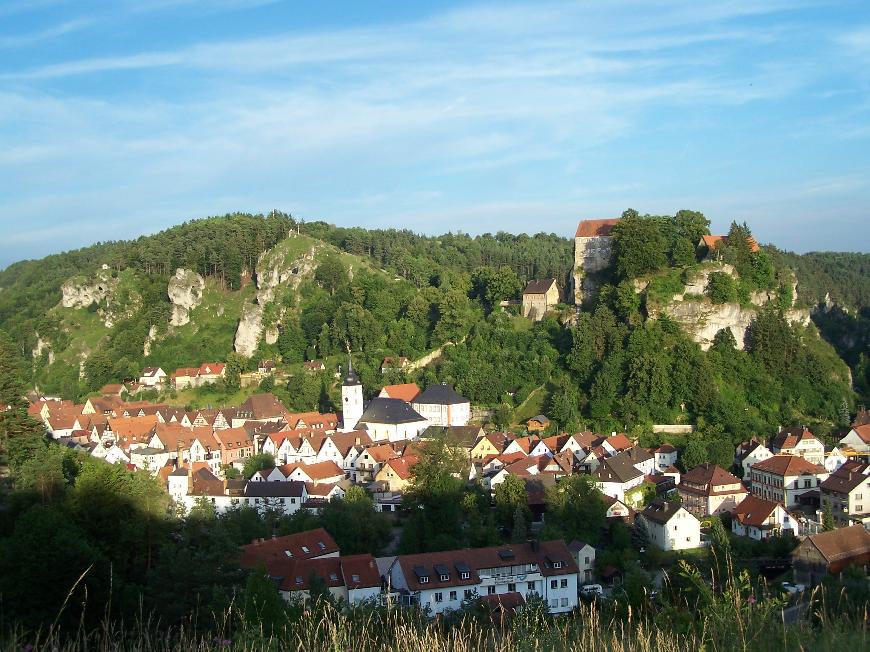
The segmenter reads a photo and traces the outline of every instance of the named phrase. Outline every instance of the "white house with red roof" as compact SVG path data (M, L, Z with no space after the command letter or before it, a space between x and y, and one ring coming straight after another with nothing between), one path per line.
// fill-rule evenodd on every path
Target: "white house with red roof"
M851 449L857 453L865 455L870 455L870 423L864 423L866 424L853 426L847 434L838 442L842 447Z
M533 594L542 597L553 614L569 612L578 605L578 565L562 539L474 549L468 549L397 556L386 573L390 592L397 593L402 604L428 607L432 615L438 615L446 611L459 609L463 601L476 597L501 596L519 594L523 601Z
M734 510L732 516L732 532L738 536L744 536L757 540L761 540L786 533L790 533L797 537L799 533L799 525L797 520L789 514L780 502L763 499L753 495L748 495Z
M750 471L752 495L783 503L787 509L797 505L799 496L807 493L818 492L821 483L830 475L824 467L811 463L802 457L795 455L776 455L751 467Z
M161 386L164 381L167 377L165 371L158 367L145 367L142 372L139 379L139 384L153 389Z
M806 428L801 426L782 430L771 440L770 449L774 454L793 455L800 456L812 464L823 465L825 453L824 444L810 431Z

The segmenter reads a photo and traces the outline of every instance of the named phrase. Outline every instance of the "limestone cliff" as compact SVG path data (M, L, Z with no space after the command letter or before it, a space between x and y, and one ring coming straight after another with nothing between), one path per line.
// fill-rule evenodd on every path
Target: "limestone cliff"
M322 245L314 244L306 248L300 253L297 248L284 243L292 243L296 239L292 238L261 255L258 261L256 278L257 294L253 302L246 302L243 307L234 342L235 351L245 357L251 357L256 350L261 337L265 336L267 344L274 344L277 340L279 333L277 326L283 314L284 309L280 301L286 292L296 290L303 279L312 277L317 265L315 255Z
M723 329L730 329L739 348L743 349L748 328L756 316L759 308L768 302L777 298L774 292L756 292L751 295L749 305L734 303L714 304L705 294L710 275L715 272L722 272L737 277L733 266L722 263L704 266L687 279L683 291L674 295L670 300L658 305L647 302L647 310L650 318L656 318L664 314L680 325L689 336L705 350L709 349L716 334ZM791 307L784 315L789 322L808 326L810 320L808 311ZM792 283L792 307L796 297L796 283ZM639 291L646 288L646 284L634 284Z
M172 307L170 322L171 326L181 326L190 322L190 310L198 306L202 301L205 282L202 276L190 270L179 268L169 280L167 291Z
M74 277L64 282L61 288L62 295L61 306L68 308L86 308L95 303L99 303L113 292L118 284L118 279L113 277L105 270L100 270L92 283L83 277Z

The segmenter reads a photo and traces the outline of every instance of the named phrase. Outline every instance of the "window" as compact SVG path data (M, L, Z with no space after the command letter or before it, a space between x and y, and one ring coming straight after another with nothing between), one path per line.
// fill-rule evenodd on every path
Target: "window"
M460 573L460 578L463 580L465 580L469 579L470 575L471 574L467 571L464 571Z
M303 552L307 554L307 553L311 552L310 551L308 547L303 545L302 548Z
M563 588L567 588L568 584L568 582L567 578L563 578L565 579L561 579L560 583L560 587Z
M531 592L536 590L536 582L532 581L527 583L527 591Z
M563 566L563 562L561 561L556 561L555 563L554 561L553 567L556 569L561 569Z
M445 582L449 580L449 575L447 574L441 574L439 575L440 581Z
M449 598L451 601L455 601L457 598L457 591L453 590L454 591L450 591Z
M495 586L488 586L487 589L487 593L488 595L492 595L495 594L496 590Z
M589 565L590 563L590 557L586 556L585 559L585 565Z
M464 592L464 599L469 599L472 597L472 593L473 593L471 589L465 589Z
M550 599L549 604L550 608L557 608L559 603L559 599Z
M551 580L550 584L550 588L552 589L556 589L558 586L558 581L556 580Z
M862 494L857 494L853 497L857 500L862 500Z
M438 592L434 593L434 600L437 604L443 601L443 596L442 592Z
M856 505L856 512L858 513L862 513L863 511L863 506L861 505Z
M516 592L516 584L514 583L508 583L508 592Z
M428 576L423 576L419 578L419 582L420 584L424 584L428 583L429 579Z
M561 598L561 606L563 607L567 607L568 605L568 598Z

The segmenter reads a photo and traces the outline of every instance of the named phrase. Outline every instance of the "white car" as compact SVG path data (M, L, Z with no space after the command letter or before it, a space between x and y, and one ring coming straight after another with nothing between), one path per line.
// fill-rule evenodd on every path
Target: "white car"
M580 587L579 590L581 596L586 597L604 597L603 587L599 584L589 584Z
M791 595L796 595L801 593L806 589L805 585L801 584L796 584L788 582L782 582L782 590Z

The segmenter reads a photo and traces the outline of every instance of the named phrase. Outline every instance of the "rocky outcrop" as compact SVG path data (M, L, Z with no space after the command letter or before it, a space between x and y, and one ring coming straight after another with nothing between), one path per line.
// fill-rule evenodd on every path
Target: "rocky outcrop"
M312 277L317 265L316 254L321 246L315 245L298 257L288 256L284 247L280 244L273 249L262 254L258 260L256 280L258 291L254 302L246 302L243 307L234 342L234 350L244 357L251 357L257 349L260 338L264 336L268 344L273 344L277 341L279 333L277 322L281 317L281 311L277 311L269 320L264 320L264 310L267 305L275 302L288 291L295 291L303 279Z
M67 280L61 287L62 294L61 305L67 308L86 308L95 303L99 303L113 292L117 286L118 282L117 278L113 278L105 269L97 273L96 279L91 283L81 277L77 277Z
M143 355L147 357L150 355L152 346L157 340L158 329L156 325L152 325L150 328L143 346Z
M234 348L236 352L245 357L251 357L257 348L262 331L262 323L263 309L261 305L249 303L245 303L238 326L234 342Z
M172 305L172 311L170 322L171 326L182 326L190 322L190 311L202 303L205 282L202 276L190 270L179 268L169 280L167 292Z
M55 356L50 343L42 339L37 332L37 342L32 352L32 356L34 360L42 356L43 352L47 352L47 361L49 365L53 363Z

